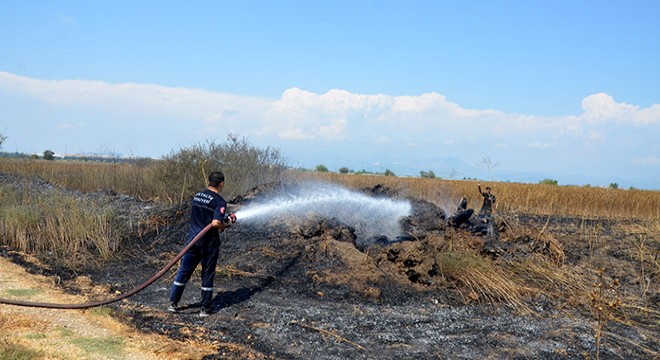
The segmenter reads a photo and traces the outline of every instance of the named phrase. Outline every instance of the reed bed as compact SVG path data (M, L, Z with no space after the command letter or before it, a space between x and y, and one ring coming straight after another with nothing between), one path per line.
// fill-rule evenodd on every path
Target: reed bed
M204 174L209 170L192 168L187 169L188 178L195 180L192 186L181 179L166 179L158 173L158 160L121 163L107 163L76 161L55 161L12 159L0 159L0 172L28 176L36 176L55 184L86 192L101 190L110 190L148 200L176 203L186 199L192 189L204 186ZM498 211L503 212L539 215L618 218L660 219L660 191L638 190L634 189L626 190L608 188L528 184L504 182L481 182L482 187L490 186L498 201ZM425 178L307 172L290 170L285 174L289 181L325 181L341 184L354 189L368 188L380 184L399 191L404 194L432 201L446 209L453 209L463 195L469 200L469 207L479 209L482 200L477 191L477 181L434 179ZM269 176L268 180L277 179Z
M16 250L36 255L56 265L72 267L84 265L92 266L108 258L119 248L120 240L112 225L114 215L108 211L93 205L81 203L76 197L59 193L46 196L35 194L27 189L17 189L11 186L0 186L0 238L3 243Z
M336 182L352 188L367 188L380 184L403 192L412 196L429 200L446 209L454 209L461 197L465 196L469 202L468 206L479 210L482 200L477 189L478 182L483 187L490 186L498 201L497 211L508 213L524 213L534 215L617 218L660 219L660 191L636 190L626 190L607 188L515 183L436 179L355 174L315 173L301 173L300 178Z

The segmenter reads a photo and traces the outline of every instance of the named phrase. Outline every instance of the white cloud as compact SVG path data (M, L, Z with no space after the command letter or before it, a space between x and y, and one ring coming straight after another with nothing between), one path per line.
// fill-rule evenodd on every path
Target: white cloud
M616 102L612 96L604 93L598 93L586 97L582 102L582 107L584 112L579 118L588 123L596 123L611 120L631 123L638 126L660 123L660 105L655 104L648 108L640 109L639 106Z
M366 95L336 89L320 94L294 88L284 91L280 99L276 100L210 92L204 90L132 83L114 84L98 81L76 80L40 80L0 72L0 89L11 92L27 94L51 106L72 108L83 107L121 113L152 115L165 113L192 122L199 121L209 129L215 129L222 125L231 124L233 131L248 135L277 136L283 139L318 139L340 140L359 133L371 132L378 127L380 137L391 138L406 133L427 138L444 135L448 139L460 138L487 136L498 139L495 143L522 144L533 147L549 147L548 141L535 141L529 142L528 138L549 138L555 141L565 138L581 139L585 142L605 141L609 136L593 126L609 121L631 123L638 126L646 126L660 123L660 104L642 109L638 106L616 102L610 95L602 93L588 96L582 102L584 113L560 117L543 117L530 115L508 114L494 110L466 109L436 93L429 93L416 96Z
M658 142L653 132L660 123L660 105L656 104L646 108L617 102L608 94L595 94L584 98L582 113L551 117L509 113L488 109L468 109L447 100L443 95L436 93L396 96L380 94L367 95L336 89L320 94L297 88L286 89L278 100L213 92L197 89L131 83L115 84L99 81L75 80L39 80L0 71L0 100L5 96L20 96L42 104L44 113L58 113L60 117L51 118L49 124L60 129L71 129L86 124L75 133L84 138L83 130L90 133L88 137L99 136L96 125L106 125L111 121L123 121L117 140L142 144L146 141L161 142L172 148L191 139L224 138L229 133L261 139L262 143L281 145L304 139L323 140L340 144L336 149L343 149L343 141L369 151L396 152L396 156L441 153L437 144L457 145L448 149L477 157L489 151L508 153L518 151L520 157L527 156L526 152L541 155L553 151L573 151L579 147L589 145L593 152L623 152L629 149L614 149L610 147L619 134L613 132L626 124L626 136L647 149ZM649 157L632 160L637 164L652 163L658 158ZM24 140L31 138L26 127Z
M48 105L60 107L97 107L102 110L158 113L172 113L209 119L213 121L214 117L226 117L235 113L238 109L252 113L262 110L270 105L270 101L265 99L230 94L209 92L204 90L146 84L125 83L113 84L100 81L78 80L43 80L24 77L0 71L0 90L29 95Z
M275 132L284 137L306 138L310 139L319 138L339 139L345 137L349 120L362 122L367 119L378 115L388 98L381 95L366 95L354 94L344 90L331 90L321 95L296 88L291 88L284 92L280 100L274 102L265 116L270 121L264 132Z

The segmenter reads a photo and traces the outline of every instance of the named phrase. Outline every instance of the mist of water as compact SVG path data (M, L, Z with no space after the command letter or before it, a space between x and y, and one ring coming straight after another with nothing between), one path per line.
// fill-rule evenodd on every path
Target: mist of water
M251 203L238 210L235 214L240 222L254 222L265 221L281 215L295 215L302 216L313 213L326 218L334 218L356 229L356 236L361 237L368 237L378 235L384 235L390 237L395 237L401 234L399 220L403 217L410 215L412 207L409 201L371 196L334 185L326 184L309 184L290 193L277 195L270 199L264 201Z

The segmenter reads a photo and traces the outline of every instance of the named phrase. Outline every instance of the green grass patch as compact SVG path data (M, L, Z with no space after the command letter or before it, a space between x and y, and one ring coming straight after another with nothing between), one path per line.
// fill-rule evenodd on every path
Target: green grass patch
M42 333L29 333L25 335L25 337L26 339L35 340L45 339L47 337L46 334Z
M123 358L125 343L124 339L120 337L112 337L98 338L81 338L73 339L72 343L79 347L83 351L91 355L93 354L102 356L103 358L112 359L119 359Z
M70 337L74 335L75 334L74 331L68 328L63 327L59 327L54 330L61 336L64 337Z
M88 310L89 313L98 316L113 316L115 313L114 309L108 306L98 306L100 307L95 307Z
M40 289L5 289L4 292L7 296L20 297L27 297L42 293L44 291Z
M439 254L437 260L440 271L452 275L475 269L483 269L489 266L485 259L475 254L466 252L444 252Z
M7 360L25 360L42 359L43 355L41 352L33 350L23 346L15 344L9 343L3 340L4 341L0 341L0 359Z

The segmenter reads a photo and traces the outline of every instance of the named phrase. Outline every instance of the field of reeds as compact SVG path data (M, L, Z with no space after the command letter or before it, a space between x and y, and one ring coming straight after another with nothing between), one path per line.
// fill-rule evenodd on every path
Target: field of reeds
M477 184L481 183L482 189L489 185L497 198L499 212L539 215L618 218L652 219L660 219L660 191L626 190L607 188L515 183L434 179L425 178L326 173L300 173L293 176L299 179L317 179L342 184L351 188L367 188L379 184L401 191L408 195L430 201L447 210L453 211L461 198L466 197L469 201L469 206L478 210L483 199L478 192Z
M113 227L114 214L112 210L88 202L82 203L77 196L60 192L46 193L40 192L31 187L17 187L6 184L0 184L0 243L25 253L38 255L45 259L50 259L55 264L66 264L70 266L85 264L91 265L108 258L118 249L120 239Z
M0 159L0 172L30 177L39 177L50 183L85 192L108 190L129 195L143 200L158 201L172 204L186 200L192 193L205 186L205 175L214 170L212 166L198 162L176 171L168 171L166 167L174 167L168 160L118 163L107 163L76 161L59 161ZM626 190L607 188L514 183L506 182L481 182L482 187L490 186L498 201L498 211L508 213L524 213L538 215L650 219L660 219L660 191L639 190L635 189ZM307 172L289 170L263 177L258 175L238 176L224 169L227 180L223 195L229 199L261 183L277 180L298 181L328 181L359 190L380 184L411 196L431 201L448 210L453 210L462 196L469 200L469 206L478 209L482 199L477 190L478 181L452 180L374 175Z

